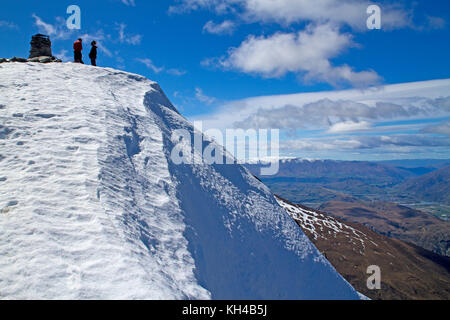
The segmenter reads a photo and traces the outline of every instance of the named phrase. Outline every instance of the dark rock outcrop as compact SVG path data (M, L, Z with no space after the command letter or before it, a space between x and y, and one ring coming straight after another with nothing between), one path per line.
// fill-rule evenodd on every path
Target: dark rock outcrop
M9 58L11 59L0 58L0 64L3 63L19 62L23 63L28 62L45 63L49 63L53 62L60 63L63 61L52 56L38 56L40 57L36 57L29 59L28 59L17 57Z
M10 59L9 58L9 62L27 62L27 59L19 57L14 57Z

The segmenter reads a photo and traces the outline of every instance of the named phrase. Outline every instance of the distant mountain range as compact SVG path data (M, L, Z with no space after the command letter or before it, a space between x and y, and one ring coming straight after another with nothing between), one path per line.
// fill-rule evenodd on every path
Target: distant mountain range
M408 178L417 176L409 170L393 166L389 164L385 164L374 162L348 161L291 159L293 160L281 160L279 171L275 176L262 176L263 180L270 179L275 179L279 181L310 182L328 182L341 181L350 178L384 186L397 184ZM259 169L265 164L259 163L257 164L249 164L245 166L255 175L259 175Z
M278 197L278 201L298 224L309 238L333 265L340 274L357 290L372 299L381 299L385 300L396 299L439 299L446 300L450 299L450 258L441 256L430 251L408 243L381 235L362 225L331 216L325 213L293 203ZM368 276L367 267L373 265L379 266L381 271L381 290L369 290L366 284Z
M406 159L404 160L394 160L374 161L381 164L390 165L402 168L423 168L427 169L431 171L450 165L450 159Z
M426 201L450 205L450 193L449 184L450 160L435 160L431 159L419 160L401 160L374 162L352 161L317 160L290 159L281 161L279 172L273 176L259 176L260 168L265 166L264 163L250 164L245 166L271 188L274 193L279 194L291 201L304 203L315 208L325 202L345 199L349 197L367 201L377 200L404 203L414 203Z

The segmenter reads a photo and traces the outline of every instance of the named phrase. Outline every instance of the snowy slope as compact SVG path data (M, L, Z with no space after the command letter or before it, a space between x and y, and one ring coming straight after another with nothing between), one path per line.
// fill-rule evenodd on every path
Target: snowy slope
M357 293L331 266L278 204L269 190L239 165L175 165L169 157L175 143L170 139L174 130L183 128L193 132L193 127L174 109L157 84L140 76L109 69L70 64L9 63L0 65L0 298L53 299L283 299L358 299Z

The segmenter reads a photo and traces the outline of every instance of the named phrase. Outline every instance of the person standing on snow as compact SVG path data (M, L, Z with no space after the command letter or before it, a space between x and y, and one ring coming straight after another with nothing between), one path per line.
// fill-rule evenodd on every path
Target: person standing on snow
M82 48L83 50L82 44L82 40L80 37L78 40L74 42L73 46L74 50L74 62L79 63L85 64L84 63L82 59Z
M92 41L91 44L92 47L90 52L89 55L89 56L91 60L91 64L92 66L96 66L97 52L97 48L96 43L97 45L96 41Z

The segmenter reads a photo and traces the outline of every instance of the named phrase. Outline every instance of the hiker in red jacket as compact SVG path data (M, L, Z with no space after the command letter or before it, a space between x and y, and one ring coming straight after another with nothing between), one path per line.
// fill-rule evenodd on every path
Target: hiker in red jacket
M82 44L82 40L80 37L78 40L74 42L73 46L74 50L74 60L76 63L80 63L84 64L84 63L82 59L82 48L83 50Z

